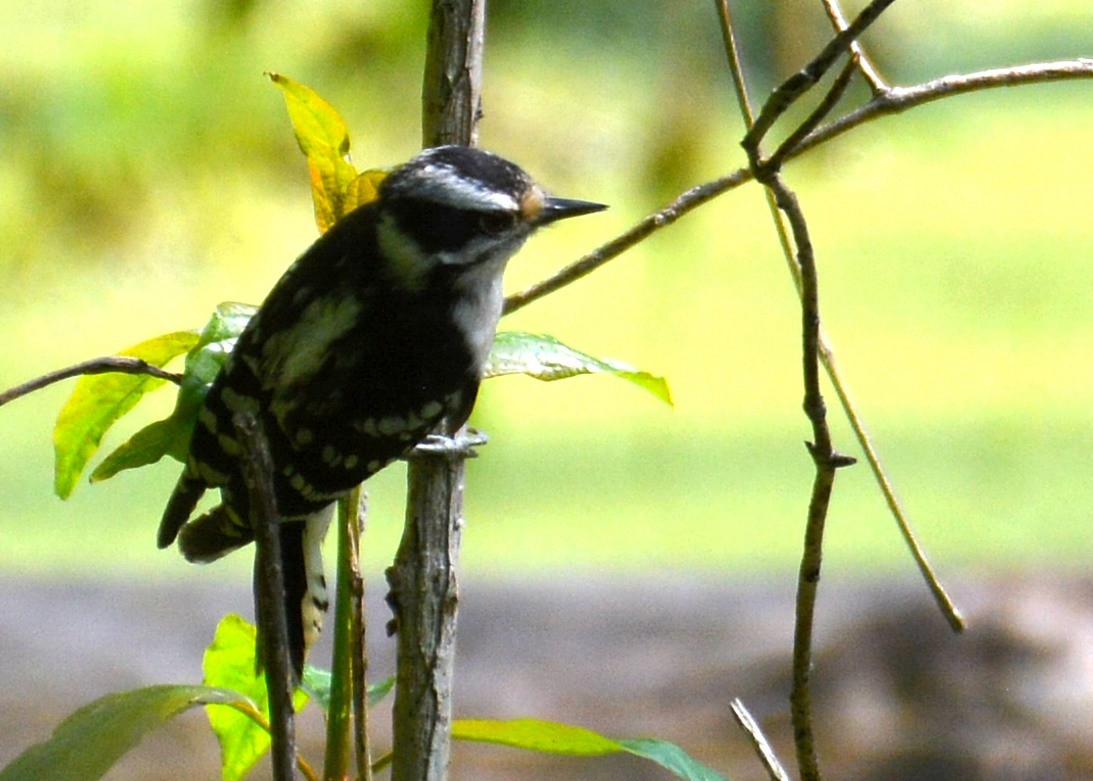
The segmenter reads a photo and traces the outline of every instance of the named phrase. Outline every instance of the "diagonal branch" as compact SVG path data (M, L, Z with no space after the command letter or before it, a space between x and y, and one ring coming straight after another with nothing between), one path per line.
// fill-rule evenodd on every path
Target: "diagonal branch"
M803 140L787 159L791 158L829 141L858 126L881 116L896 114L942 99L987 89L1093 78L1093 57L1080 58L990 69L964 74L949 75L910 87L893 87L835 121L820 127Z
M144 374L181 385L182 375L164 370L141 359L127 356L107 356L88 360L46 374L23 383L0 394L0 407L16 399L49 386L57 382L77 376L113 373Z
M504 313L509 314L574 282L599 268L643 240L656 231L671 224L690 211L724 193L752 180L753 176L748 169L740 169L727 176L699 185L684 192L669 204L644 218L632 228L561 269L550 277L507 297L505 301Z
M830 88L818 105L782 143L764 164L774 169L780 169L788 154L796 148L805 137L814 130L835 107L845 93L856 70L853 59L847 61Z
M869 85L874 95L883 94L889 87L869 57L865 54L863 46L857 39L850 44L850 51L853 62ZM837 0L820 0L827 15L835 29L840 32L846 30L848 23Z
M737 723L746 734L753 746L761 763L766 770L771 781L789 781L789 776L781 765L768 741L763 734L759 725L741 700L737 698L732 700L730 706L733 716Z
M769 97L743 141L744 148L757 147L773 125L797 99L818 83L831 67L839 56L848 50L850 46L895 0L874 0L865 7L854 21L832 38L816 57L803 68L780 85Z

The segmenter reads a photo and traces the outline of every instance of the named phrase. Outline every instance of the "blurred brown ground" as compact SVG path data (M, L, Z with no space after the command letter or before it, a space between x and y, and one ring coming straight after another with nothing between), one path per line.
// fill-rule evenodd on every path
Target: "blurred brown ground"
M971 622L965 636L952 636L919 582L844 581L832 576L822 584L814 678L821 757L830 779L1065 781L1093 778L1093 579L1060 576L995 577L957 582L952 590ZM527 716L574 723L617 737L658 737L672 741L736 781L765 778L729 712L729 702L739 696L759 720L787 766L792 767L787 701L793 594L787 586L663 576L614 580L562 575L525 582L463 580L455 709L458 716L504 718ZM250 614L246 586L37 583L5 578L0 587L0 765L47 734L70 711L109 691L157 683L198 681L201 655L220 615L231 610ZM452 781L670 779L668 772L631 757L588 760L545 756L492 746L456 745ZM150 736L106 778L115 780L218 779L217 750L202 713L195 710ZM372 679L392 673L392 644L379 629L388 616L377 582L370 592ZM321 758L321 719L310 711L302 716L303 751L317 763ZM387 747L386 710L378 715L378 746ZM261 765L251 776L266 779L269 770Z

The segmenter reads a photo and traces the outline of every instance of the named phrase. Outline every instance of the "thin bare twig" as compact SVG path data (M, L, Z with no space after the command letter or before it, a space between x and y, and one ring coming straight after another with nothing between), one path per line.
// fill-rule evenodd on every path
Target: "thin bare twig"
M744 120L746 129L750 130L754 123L754 116L747 84L743 74L742 63L735 33L735 26L732 20L732 15L728 0L714 0L715 7L718 13L725 51L727 56L730 73L733 83L739 109Z
M793 158L862 124L882 116L896 114L948 97L994 88L1093 78L1093 58L1072 59L1007 67L946 76L909 87L892 87L882 94L876 96L866 104L819 128L803 140L787 159Z
M858 412L848 387L842 378L829 339L821 324L820 335L820 358L857 440L865 455L866 461L906 544L939 609L953 632L963 632L966 628L966 622L961 612L947 592L931 565L910 523L909 517L900 502L881 462L875 444Z
M292 781L295 755L294 711L292 697L294 687L292 670L289 658L287 620L284 603L284 574L282 568L280 532L275 498L271 481L273 463L269 448L256 417L251 412L238 412L231 418L244 456L241 461L248 492L250 519L255 533L255 586L258 600L259 654L265 673L270 712L271 759L274 781Z
M805 120L790 134L769 158L765 161L765 165L779 169L789 152L796 148L803 139L822 122L825 117L832 111L844 94L856 70L853 60L848 60L821 101Z
M853 61L875 95L885 92L889 87L870 58L866 54L860 41L854 40L850 46L850 52ZM840 32L847 29L848 23L837 0L821 0L827 15L835 29Z
M182 375L167 371L138 358L123 356L107 356L88 360L40 376L0 393L0 407L16 399L42 389L60 381L78 376L111 373L144 374L180 385L182 381Z
M772 781L789 781L789 776L781 765L769 743L764 736L760 727L740 699L736 698L729 704L735 720L748 737L754 748L761 763L764 767Z
M948 96L987 89L1077 79L1093 79L1093 57L1003 68L949 76L911 87L894 88L840 118L818 128L784 156L787 161L866 122L886 115L899 113ZM611 261L655 232L676 222L679 218L719 196L753 180L752 172L747 168L741 168L731 173L688 189L664 207L650 214L625 232L560 269L549 277L509 296L505 303L505 313L509 314L574 282Z
M810 681L814 616L822 563L823 538L836 469L854 462L835 452L826 418L826 407L819 384L819 328L820 324L817 271L806 220L796 197L776 173L763 172L763 184L772 190L781 212L785 214L791 229L802 279L802 358L805 390L803 408L812 426L814 441L808 444L815 467L815 474L806 523L804 547L798 577L793 656L793 684L791 694L791 713L799 769L802 781L819 781L821 777L814 737ZM749 150L749 156L758 157L755 152Z
M954 631L963 631L966 626L963 617L933 570L911 526L908 518L880 461L877 451L838 368L830 340L821 324L819 335L820 360L835 390L845 415L866 457L867 462L919 570L944 617ZM748 128L754 120L736 44L730 9L726 0L716 0L730 69L741 110ZM764 187L764 193L784 256L798 295L803 295L800 270L795 258L785 222L770 190ZM796 149L801 135L795 132L768 161L768 165L775 164ZM821 105L811 116L822 117L825 106ZM841 78L848 78L849 72L845 68ZM828 92L828 100L836 93L834 89Z
M736 40L735 31L728 0L714 0L719 16L730 73L733 81L739 107L746 126L750 132L754 122L754 115ZM731 705L734 717L750 738L762 764L773 781L788 781L788 777L762 733L758 725L747 711L742 702L737 699ZM793 249L782 214L777 205L773 189L767 186L763 190L782 249L797 284L798 297L803 299L803 293L798 265L794 257ZM810 716L808 726L806 737L811 737ZM757 141L755 160L760 155ZM814 760L815 754L811 750L810 755ZM801 618L798 612L797 621Z
M857 29L846 45L889 5L879 0L870 4L847 30L839 34L807 68L787 80L773 92L742 141L754 177L768 189L789 224L799 272L802 321L802 362L804 386L803 408L812 428L813 440L808 447L816 470L808 509L803 550L798 577L792 666L791 715L798 768L802 781L819 781L822 777L815 742L810 680L815 613L823 554L823 538L836 470L855 461L835 452L827 419L827 412L820 385L820 317L818 277L814 253L805 216L796 197L780 176L780 163L809 126L814 126L833 108L848 83L854 67L850 62L818 106L770 162L762 160L761 141L772 124L802 94L820 79L838 56L837 41ZM734 68L740 68L735 49L729 53Z
M574 282L597 269L637 244L656 231L673 223L686 213L722 194L752 179L751 172L746 169L739 169L728 176L696 186L684 192L669 204L646 217L629 230L566 266L550 277L507 297L505 301L504 313L509 314Z
M839 56L848 50L850 46L895 0L873 0L859 14L850 25L836 34L812 61L777 87L765 103L743 141L745 148L756 148L773 125L798 98L820 81Z

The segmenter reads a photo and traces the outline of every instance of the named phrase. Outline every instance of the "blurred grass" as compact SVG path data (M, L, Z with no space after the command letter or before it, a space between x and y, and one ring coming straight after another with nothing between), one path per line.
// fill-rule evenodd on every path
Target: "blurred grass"
M957 99L871 125L789 167L813 229L821 272L822 306L843 367L926 546L941 567L1087 566L1093 545L1093 491L1088 482L1093 436L1093 223L1090 84L999 91ZM0 386L177 328L200 325L219 300L257 301L314 235L305 175L277 94L260 71L278 69L316 87L347 114L360 168L408 157L415 145L421 13L386 3L261 6L235 28L198 2L159 4L157 13L126 14L104 3L76 9L57 1L40 13L5 5L0 20L10 39L0 64L10 89L0 100L0 195L13 206L0 216L0 271L7 291L0 321L8 347L0 352ZM677 405L673 412L609 377L543 385L515 377L488 382L475 420L493 439L470 469L465 561L471 571L680 568L789 575L794 571L811 471L802 441L809 434L800 406L797 310L759 192L747 187L705 207L586 280L505 320L502 327L553 333L576 347L669 376ZM634 5L623 44L604 34L604 9L564 11L533 3L498 12L489 35L483 144L519 160L559 193L611 202L611 212L537 237L509 270L508 288L522 287L618 232L683 188L726 172L743 162L711 12L673 14L647 2ZM80 490L69 504L50 497L50 427L68 388L55 388L0 410L0 571L243 577L248 556L199 570L153 547L154 528L178 468L170 463ZM900 50L898 30L916 29L926 17L900 10L881 49L897 74L934 75L966 67L1073 54L1085 4L1059 2L1028 11L1031 35L971 21L931 35L925 49ZM828 565L857 570L910 571L911 565L863 466L841 473L830 518ZM375 508L365 548L374 572L390 559L397 538L402 471L392 470L370 486ZM838 424L839 447L856 454L850 434Z

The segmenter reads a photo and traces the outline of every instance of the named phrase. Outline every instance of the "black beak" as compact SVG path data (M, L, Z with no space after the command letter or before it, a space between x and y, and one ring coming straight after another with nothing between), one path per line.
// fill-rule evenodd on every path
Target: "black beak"
M539 227L559 220L601 211L609 207L604 204L580 200L552 197L548 197L542 210L534 221Z

